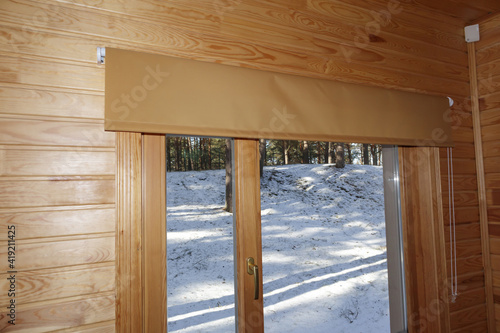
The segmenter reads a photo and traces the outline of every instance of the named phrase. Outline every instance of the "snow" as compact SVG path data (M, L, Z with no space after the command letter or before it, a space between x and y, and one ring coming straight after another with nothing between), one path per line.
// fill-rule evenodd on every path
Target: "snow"
M383 194L382 167L372 166L348 165L342 170L330 165L285 165L265 168L261 183L262 219L264 318L265 332L306 332L310 333L337 332L389 332L389 312ZM224 170L217 171L175 172L167 174L167 256L168 332L235 332L233 244L233 215L223 211L225 184Z

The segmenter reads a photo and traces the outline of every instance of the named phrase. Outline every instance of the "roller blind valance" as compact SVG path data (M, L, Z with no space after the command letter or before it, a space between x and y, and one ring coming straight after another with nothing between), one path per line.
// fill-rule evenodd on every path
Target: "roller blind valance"
M428 146L451 146L451 128L445 117L448 107L448 98L299 76L151 54L107 48L105 74L105 130L150 133L247 138L290 139Z

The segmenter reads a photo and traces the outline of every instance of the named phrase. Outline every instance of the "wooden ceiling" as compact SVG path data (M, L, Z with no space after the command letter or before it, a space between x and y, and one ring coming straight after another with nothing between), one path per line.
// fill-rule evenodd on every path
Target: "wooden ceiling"
M500 0L401 0L402 3L410 3L418 6L425 7L434 11L440 12L461 20L464 24L473 23L477 20L499 12L500 12Z

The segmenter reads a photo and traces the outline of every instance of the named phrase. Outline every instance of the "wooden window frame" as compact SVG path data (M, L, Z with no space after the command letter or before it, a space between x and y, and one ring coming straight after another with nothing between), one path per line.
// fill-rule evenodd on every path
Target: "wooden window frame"
M117 154L116 201L117 221L116 244L116 326L117 332L167 332L166 283L166 259L165 136L123 132L118 132L116 136ZM400 183L405 265L405 276L408 328L408 332L446 332L450 331L443 215L440 178L439 149L427 147L399 147ZM246 319L238 318L239 331L263 332L263 322L257 329L245 328ZM242 175L246 172L255 173L254 169L239 169ZM242 147L242 152L248 148ZM239 309L244 305L238 304Z

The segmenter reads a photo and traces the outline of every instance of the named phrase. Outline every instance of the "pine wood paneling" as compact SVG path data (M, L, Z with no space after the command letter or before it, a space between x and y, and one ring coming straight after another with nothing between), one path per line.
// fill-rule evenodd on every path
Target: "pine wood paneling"
M494 223L490 218L489 229L489 233L491 237L499 237L500 239L500 223Z
M16 300L19 304L23 304L69 297L76 296L83 294L92 294L114 290L114 275L115 267L113 261L104 265L87 265L61 269L51 269L21 272L16 273L16 289L17 295ZM8 290L8 274L0 274L0 290ZM10 300L5 292L0 295L0 305L3 307L8 305Z
M225 59L235 63L235 60L253 67L258 64L259 68L271 69L301 74L322 76L350 82L372 83L394 88L412 90L416 87L434 93L467 95L466 81L461 82L454 79L439 82L440 76L409 74L408 69L416 61L410 60L400 72L395 70L387 71L387 66L392 67L401 62L401 56L406 57L414 52L408 52L408 43L415 44L415 40L404 39L400 44L404 51L396 63L392 65L387 64L375 65L364 55L356 66L351 66L351 58L345 60L345 53L339 48L339 41L323 42L326 46L321 48L318 56L300 46L298 50L294 50L296 44L313 39L311 34L301 38L301 30L297 29L292 33L293 39L284 45L277 45L286 37L278 33L280 26L266 27L264 32L253 32L260 40L269 34L269 29L278 34L269 45L262 45L257 42L246 40L240 33L236 41L228 35L224 40L225 29L219 28L216 35L192 33L172 25L166 25L164 29L158 29L160 23L126 18L122 15L114 15L100 11L92 11L92 21L87 11L75 6L34 5L32 1L5 1L3 5L13 13L7 17L2 17L0 12L0 21L20 23L39 28L51 27L66 32L85 32L96 37L106 33L109 38L125 42L132 40L155 47L161 46L169 48L164 50L192 58L197 53L200 57ZM439 52L432 51L432 55L425 57L430 63L448 49L444 48ZM354 35L338 32L343 40L348 36L348 44L354 43ZM383 60L388 57L387 48L395 44L388 41L384 46ZM42 13L46 19L41 22L33 19L37 12ZM337 26L331 27L327 31L338 31L342 21L335 21ZM107 29L106 22L115 22L112 30ZM425 73L433 73L432 66L424 69ZM424 49L430 49L436 46L425 43ZM446 63L460 55L446 57ZM347 32L352 31L353 27L348 25ZM206 27L202 26L199 31L206 31ZM189 25L200 24L198 20ZM452 71L442 76L449 77ZM290 35L290 27L285 31ZM326 53L332 58L324 58ZM277 62L280 66L271 66ZM432 42L439 42L438 38Z
M480 239L480 229L479 225L476 221L475 223L459 224L457 224L454 233L455 231L456 240L458 241L476 239L474 240ZM447 242L449 241L450 229L449 225L445 224L445 238Z
M104 96L95 94L86 94L63 91L54 91L39 89L30 89L8 86L0 86L0 99L3 101L0 104L0 113L5 114L39 115L61 117L91 118L100 119L104 119Z
M19 241L16 247L16 266L17 270L22 271L37 269L61 267L74 265L95 263L113 261L115 260L114 237L108 237L98 238L78 239L59 241L50 238L44 242L32 243L25 244ZM0 250L0 258L2 261L0 264L0 272L7 272L7 246L3 246Z
M75 332L84 333L112 333L116 332L115 329L115 324L114 319L110 321L100 322L98 323L81 326L74 327L60 330L57 331L57 333L71 333Z
M109 204L114 203L115 182L114 179L80 180L62 180L55 178L51 180L7 180L0 182L0 208L17 207L65 206L76 205Z
M500 237L496 237L492 236L491 238L490 236L490 241L491 253L496 255L500 255Z
M0 166L0 176L31 176L64 175L114 175L115 169L115 155L113 151L85 151L84 149L64 150L43 150L38 147L33 147L34 149L0 149L0 158L3 162Z
M484 288L479 288L475 289L467 290L460 292L460 293L455 302L450 302L449 304L451 312L459 311L461 309L472 307L477 305L486 303L485 297L485 293Z
M457 275L466 275L472 273L480 272L483 268L482 259L481 253L464 258L460 257L457 261ZM448 253L447 260L448 258L447 266L450 267L449 254L448 249ZM449 250L449 246L447 243L447 247Z
M81 89L100 92L104 90L104 81L103 68L97 67L97 64L93 66L87 66L68 64L61 62L47 61L35 59L0 55L0 82L24 84Z
M88 123L82 122L78 123L72 122L56 121L34 120L6 118L0 117L0 144L37 145L53 145L91 147L114 147L114 134L107 132L103 132L103 123Z
M469 191L477 189L477 182L476 178L475 173L465 175L458 175L454 174L453 179L453 187L455 191ZM448 189L448 175L442 176L441 183L443 189ZM446 170L446 163L440 163Z
M458 332L465 333L483 333L488 331L488 324L486 320L485 320L466 326L461 326L457 328L452 330L451 332L456 333L460 333Z
M479 213L476 207L465 207L455 206L455 216L457 224L466 223L475 223L479 221ZM449 225L449 214L448 209L444 209L444 221L445 225ZM447 196L443 196L443 202L447 202L448 198Z
M101 233L115 232L115 213L114 206L76 206L62 207L58 210L53 210L31 211L27 211L20 209L14 212L2 212L0 209L0 227L7 231L7 225L15 225L20 231L16 238L18 240L49 237Z
M16 324L14 327L6 322L11 318L5 316L5 313L0 313L0 329L2 332L21 331L37 333L38 332L47 332L65 328L98 322L107 321L114 319L114 295L110 293L106 293L101 296L89 296L61 302L52 302L36 303L18 307L16 315Z
M470 308L463 309L459 311L453 312L450 317L450 321L452 324L454 329L473 324L477 323L479 321L486 321L486 313L484 304L479 304L481 305L474 306Z

